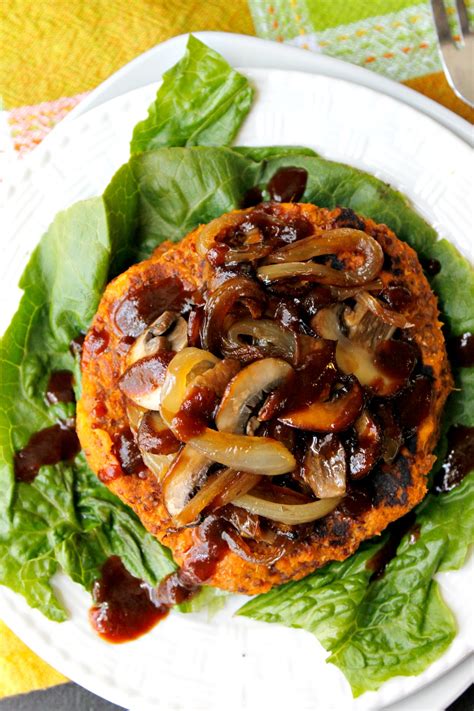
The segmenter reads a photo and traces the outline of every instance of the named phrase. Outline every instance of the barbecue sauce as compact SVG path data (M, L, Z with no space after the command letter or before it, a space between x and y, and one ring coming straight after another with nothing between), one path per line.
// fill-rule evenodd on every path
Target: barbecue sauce
M133 640L148 632L156 623L167 615L168 607L157 604L153 599L153 593L151 587L142 580L133 576L127 571L119 557L113 555L103 565L100 579L95 582L93 589L93 596L94 604L89 612L89 620L95 631L104 639L113 643L119 643Z
M103 566L101 578L94 584L93 593L94 604L89 613L90 624L103 639L113 643L120 643L133 640L144 634L168 614L170 608L191 598L199 592L201 586L214 574L217 565L227 550L227 545L221 536L226 523L211 514L195 532L195 543L182 568L164 578L156 589L151 588L147 583L131 575L116 556L109 558Z
M183 285L180 279L176 277L168 277L152 284L147 284L134 291L121 301L115 312L115 324L125 336L136 337L159 316L165 311L170 309L179 311L184 304L185 296Z
M411 544L415 543L419 536L419 528L415 523L416 519L416 515L412 510L410 512L390 525L388 528L388 539L384 544L367 563L367 568L371 570L372 574L370 578L371 581L378 580L382 578L389 563L396 555L399 546L404 536L409 532L411 532L409 541Z
M299 202L305 192L308 176L306 169L295 167L285 167L279 169L273 176L269 182L267 187L271 200L282 203L291 202Z
M15 454L14 463L15 477L17 481L31 483L37 475L41 467L49 465L54 465L60 462L72 460L80 451L80 444L75 430L64 425L57 424L41 430L33 434L26 445Z
M459 425L450 428L448 432L448 450L445 459L441 468L438 472L434 482L434 489L437 493L441 493L449 491L459 484L469 472L474 469L474 428Z
M474 367L474 334L467 332L460 336L450 338L448 342L448 352L451 364L457 367Z
M75 402L75 396L73 388L73 374L67 370L60 370L52 373L48 381L45 396L46 402L49 404L55 404L60 402L67 403Z

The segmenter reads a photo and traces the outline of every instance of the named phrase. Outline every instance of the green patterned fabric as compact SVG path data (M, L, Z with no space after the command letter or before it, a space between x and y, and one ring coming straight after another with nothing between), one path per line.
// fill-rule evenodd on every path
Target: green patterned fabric
M441 71L442 67L439 55L437 35L429 0L248 0L257 32L260 36L333 56L374 70L397 81L404 81ZM453 38L460 36L460 26L454 0L444 0ZM472 20L474 14L474 0L467 0L465 4Z

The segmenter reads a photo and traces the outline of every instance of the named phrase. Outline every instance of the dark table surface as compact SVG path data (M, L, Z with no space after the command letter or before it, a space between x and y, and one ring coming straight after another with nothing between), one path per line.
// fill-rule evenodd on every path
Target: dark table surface
M121 711L121 708L102 699L73 683L69 683L45 690L8 698L0 701L0 711ZM447 711L474 711L474 686L472 686L450 706ZM420 709L416 711L431 711L428 709Z

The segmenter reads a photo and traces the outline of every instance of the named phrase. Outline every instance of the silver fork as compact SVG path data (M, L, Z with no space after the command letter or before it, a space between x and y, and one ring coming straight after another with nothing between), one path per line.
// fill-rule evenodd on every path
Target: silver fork
M474 108L474 34L473 29L469 22L467 10L463 0L456 0L457 9L459 37L453 38L449 25L445 6L441 0L431 0L433 15L439 39L440 53L445 75L454 92L464 101Z

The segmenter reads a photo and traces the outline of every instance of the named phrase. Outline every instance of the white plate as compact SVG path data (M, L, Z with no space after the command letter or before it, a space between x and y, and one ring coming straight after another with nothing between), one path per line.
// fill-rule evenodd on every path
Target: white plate
M347 80L393 97L433 118L472 145L474 133L472 125L440 104L400 83L384 77L377 73L342 60L289 45L250 36L223 32L205 31L192 34L224 56L231 65L247 68L269 68L308 72ZM163 42L137 57L112 75L93 91L65 119L69 121L104 102L127 92L151 83L182 57L189 35L183 34Z
M204 616L171 615L147 636L123 646L109 646L94 635L87 623L88 596L77 586L59 575L56 586L71 612L71 620L60 625L48 621L5 588L0 595L0 615L33 650L74 681L124 707L140 709L237 709L244 711L270 706L276 709L378 709L399 700L453 668L469 654L472 635L469 625L472 568L440 575L444 595L455 612L460 632L446 654L419 677L401 677L386 683L378 692L366 694L354 703L346 680L336 667L324 664L325 653L315 639L305 632L231 617L232 605L209 624ZM369 89L340 80L294 72L245 69L257 88L257 100L237 140L246 145L296 144L309 145L327 157L361 166L403 190L437 229L469 256L472 251L470 201L471 188L470 151L466 144L447 129L404 104ZM24 165L8 189L10 229L0 278L5 326L15 304L14 285L31 249L58 209L85 197L100 193L114 172L127 157L131 128L144 114L157 86L148 86L91 109L51 134L45 148ZM429 706L434 711L443 707L447 696Z

